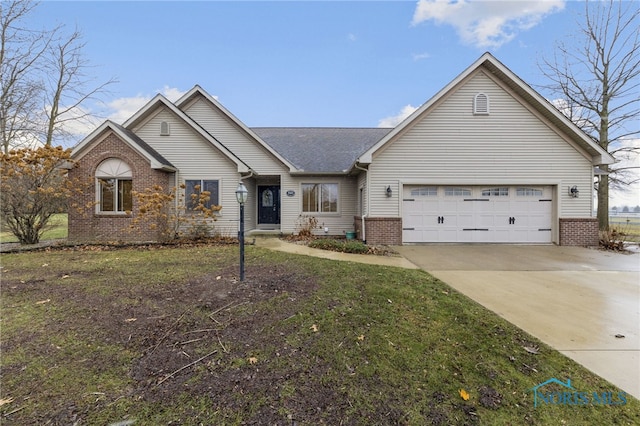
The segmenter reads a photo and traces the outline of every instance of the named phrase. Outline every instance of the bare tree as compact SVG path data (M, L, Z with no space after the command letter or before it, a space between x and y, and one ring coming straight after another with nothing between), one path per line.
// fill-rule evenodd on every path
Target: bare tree
M5 153L12 148L39 145L52 145L55 140L63 140L69 137L68 126L74 122L82 122L90 117L90 111L84 108L87 101L98 98L115 79L96 84L90 76L90 65L82 53L85 44L78 29L66 36L62 27L40 30L34 30L24 27L22 22L37 5L28 0L0 1L0 77L2 86L0 96L0 132L2 148Z
M21 27L21 21L33 10L34 5L27 1L3 2L0 5L0 82L1 86L0 99L0 141L3 151L7 152L12 147L24 146L36 139L38 100L42 93L42 84L37 78L39 63L46 51L56 30L48 31L34 31Z
M114 83L116 79L111 79L101 84L91 85L92 81L87 72L90 66L82 53L85 44L82 40L81 33L76 30L69 36L53 44L49 49L49 54L43 56L49 71L45 80L44 109L46 116L46 126L44 138L45 145L51 145L55 136L65 138L69 136L64 124L74 121L82 122L92 117L90 112L82 108L86 101L93 99L105 92L108 86Z
M618 162L640 153L638 121L640 117L639 89L640 85L640 2L608 1L585 2L584 22L580 23L578 47L558 42L553 58L545 58L540 65L542 72L552 82L544 88L562 96L565 114L588 134L603 148L617 159L617 164L600 166L608 175L601 176L597 184L598 202L598 223L601 230L608 230L609 187L623 188L633 183L633 173L629 173L633 167L622 167Z

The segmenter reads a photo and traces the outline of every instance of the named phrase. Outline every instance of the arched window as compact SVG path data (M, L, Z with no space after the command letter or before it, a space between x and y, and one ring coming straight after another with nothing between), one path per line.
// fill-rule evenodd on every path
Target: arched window
M489 100L488 95L483 93L479 93L474 96L473 113L475 115L489 115Z
M97 206L98 212L110 213L117 212L125 213L132 210L132 171L128 164L121 160L116 158L109 158L101 163L96 170L97 200Z

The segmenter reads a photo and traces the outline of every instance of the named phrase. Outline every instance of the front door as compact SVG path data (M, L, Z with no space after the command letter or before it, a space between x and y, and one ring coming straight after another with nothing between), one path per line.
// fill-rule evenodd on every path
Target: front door
M258 186L258 224L280 224L280 186Z

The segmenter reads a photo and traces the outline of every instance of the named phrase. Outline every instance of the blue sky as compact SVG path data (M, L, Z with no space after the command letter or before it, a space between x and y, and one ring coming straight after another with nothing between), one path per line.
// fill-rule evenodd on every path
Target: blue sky
M45 1L37 7L30 20L35 27L62 24L70 31L77 27L83 33L86 44L84 52L97 82L114 77L119 79L105 99L106 107L91 106L92 110L121 123L157 93L165 93L172 101L198 83L248 126L301 126L374 127L393 124L426 101L485 52L489 51L533 87L546 82L537 66L542 56L552 54L555 42L562 40L570 42L584 8L583 2L554 0L539 1L396 1L382 2L350 1L346 2L216 1L175 2L155 1Z

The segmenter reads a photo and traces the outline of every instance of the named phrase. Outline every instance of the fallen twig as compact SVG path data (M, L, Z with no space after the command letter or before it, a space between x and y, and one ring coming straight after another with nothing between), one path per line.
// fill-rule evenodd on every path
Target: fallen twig
M180 321L183 317L184 317L185 313L182 313L178 319L172 324L164 335L152 349L150 353L153 353L162 342L168 337L172 330Z
M24 409L27 406L23 406L4 414L3 417L7 417Z
M196 360L178 369L166 376L157 383L156 386L158 386L164 382L178 373L194 365L203 360L216 353L217 353L217 350L216 350L204 356L203 356Z

